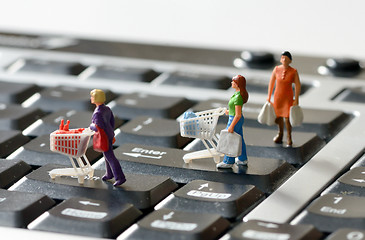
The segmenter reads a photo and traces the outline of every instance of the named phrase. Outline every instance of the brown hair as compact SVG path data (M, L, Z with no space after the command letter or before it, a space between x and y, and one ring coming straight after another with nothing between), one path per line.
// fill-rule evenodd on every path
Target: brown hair
M237 75L233 77L232 80L233 81L237 84L240 90L240 94L243 100L243 103L246 103L248 101L249 95L246 89L246 79L241 75Z

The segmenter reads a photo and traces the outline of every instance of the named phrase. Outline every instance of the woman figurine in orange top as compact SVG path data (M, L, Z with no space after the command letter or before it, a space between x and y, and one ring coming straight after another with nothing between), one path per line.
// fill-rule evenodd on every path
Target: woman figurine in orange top
M287 145L290 146L292 145L292 141L291 132L292 127L289 119L290 107L294 105L294 106L299 104L299 97L301 89L301 85L298 74L296 69L288 65L292 62L292 57L289 51L284 51L281 56L281 65L275 67L272 73L268 89L268 96L267 101L270 102L272 93L275 85L273 108L274 107L276 118L275 123L278 125L279 131L277 135L273 139L275 143L282 143L284 127L284 120L286 125L287 133ZM293 91L292 84L294 84L295 90L295 95L293 99Z

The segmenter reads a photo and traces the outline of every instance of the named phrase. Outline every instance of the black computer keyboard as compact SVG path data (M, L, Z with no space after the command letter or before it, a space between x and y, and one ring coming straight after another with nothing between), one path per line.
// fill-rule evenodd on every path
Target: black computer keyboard
M222 239L365 239L365 117L365 72L360 62L352 59L332 59L328 57L300 56L293 53L293 66L298 69L302 85L300 101L304 114L304 124L293 128L293 147L272 143L277 127L258 124L257 117L266 100L268 84L273 67L278 64L279 53L190 48L77 39L60 36L17 35L3 32L0 36L0 229L1 236L31 239L53 238L58 239ZM237 74L245 75L250 99L244 106L243 113L245 117L244 132L248 156L248 165L218 170L213 158L196 159L186 162L183 158L186 153L207 149L201 140L180 136L179 120L185 111L198 112L226 106L231 95L230 79ZM93 176L85 176L81 184L76 177L63 176L51 178L49 172L55 169L72 167L69 157L50 151L50 133L58 129L61 119L70 120L70 129L89 127L94 106L90 102L89 91L98 87L105 91L108 106L113 110L115 117L115 153L128 180L122 186L114 187L111 182L100 180L106 170L102 154L94 151L90 143L85 153L94 170ZM216 129L216 134L226 127L227 117L220 116Z

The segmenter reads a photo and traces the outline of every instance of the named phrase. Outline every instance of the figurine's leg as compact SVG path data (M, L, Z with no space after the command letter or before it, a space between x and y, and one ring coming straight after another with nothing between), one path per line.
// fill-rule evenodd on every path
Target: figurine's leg
M119 162L115 156L113 150L112 145L107 152L104 152L104 156L106 160L109 164L110 166L115 179L114 187L115 186L120 185L126 181L125 176L123 172Z
M244 117L241 117L241 118L237 123L234 128L234 131L240 135L241 136L242 144L241 150L241 154L242 155L238 156L238 160L242 162L247 160L246 144L245 143L243 136L243 131Z
M113 174L109 164L107 160L106 161L106 157L105 159L106 172L105 174L102 178L103 181L105 181L113 178Z
M281 117L277 117L279 118L276 118L275 122L278 126L278 133L274 138L273 140L274 142L279 144L282 143L283 134L284 126L283 118Z
M287 144L288 146L292 146L292 135L291 137L292 128L291 124L289 120L289 118L285 118L285 121L287 133Z

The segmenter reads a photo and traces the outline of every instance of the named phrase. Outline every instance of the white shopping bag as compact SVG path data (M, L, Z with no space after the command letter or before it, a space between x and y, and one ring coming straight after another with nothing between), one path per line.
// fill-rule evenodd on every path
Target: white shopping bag
M265 124L270 126L275 124L276 114L275 116L275 111L271 103L270 102L266 102L263 106L258 116L258 122L262 124Z
M220 131L219 143L218 141L217 151L226 155L230 157L237 157L241 155L242 149L242 139L240 135L236 133L237 132L229 133L227 129Z
M302 110L300 106L296 105L297 106L292 106L290 109L290 113L289 120L291 125L294 126L300 126L302 124L304 116Z

